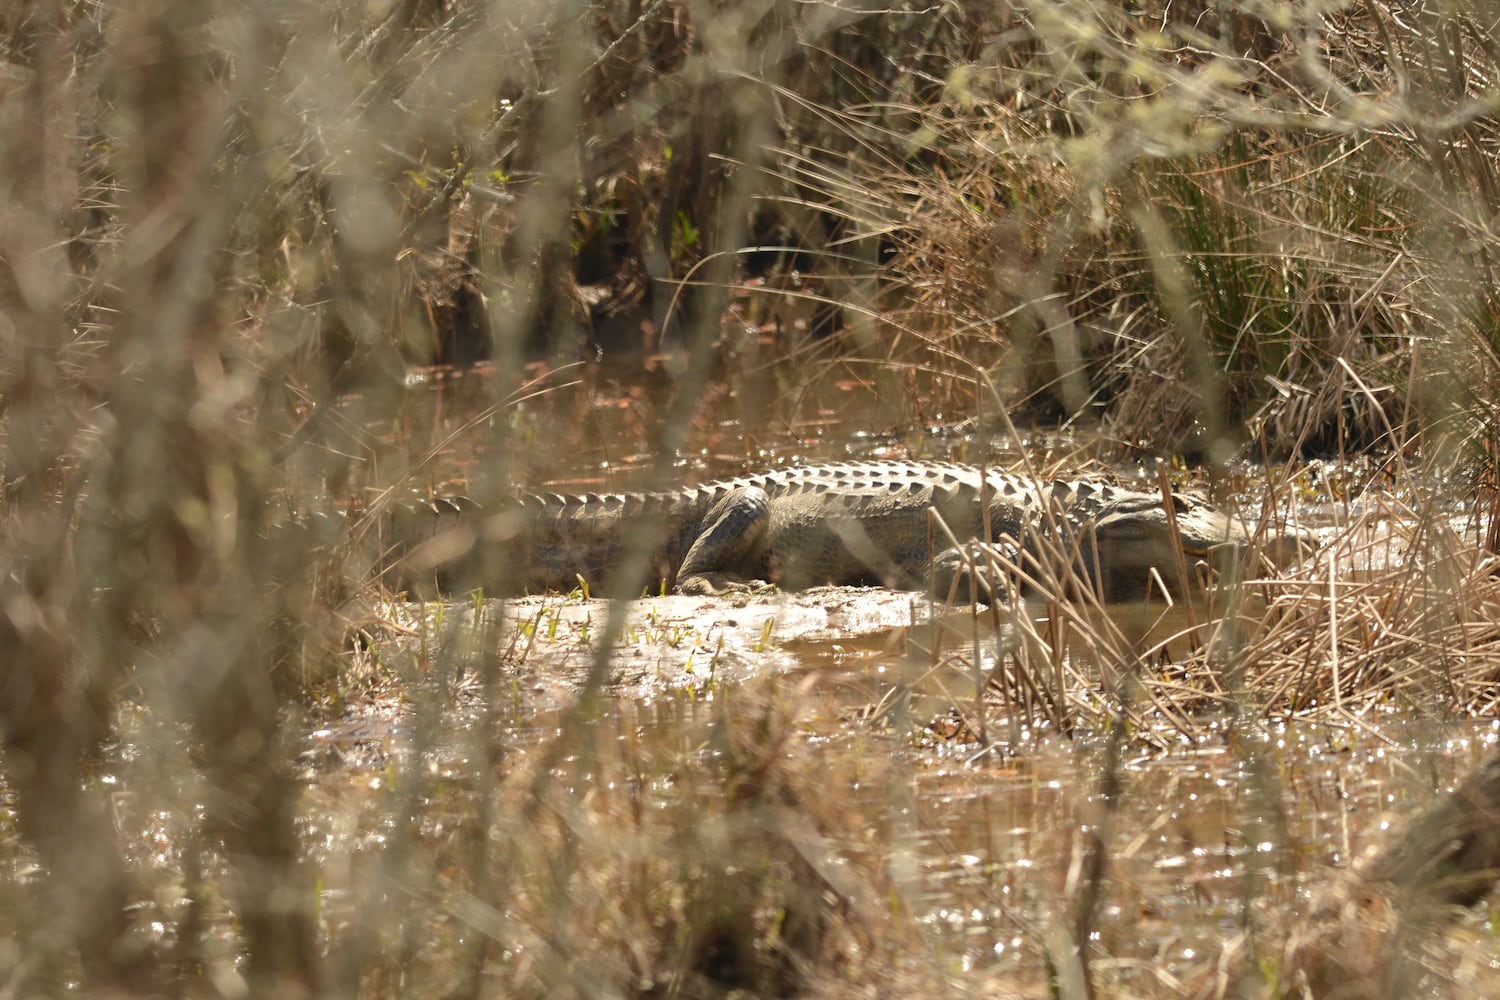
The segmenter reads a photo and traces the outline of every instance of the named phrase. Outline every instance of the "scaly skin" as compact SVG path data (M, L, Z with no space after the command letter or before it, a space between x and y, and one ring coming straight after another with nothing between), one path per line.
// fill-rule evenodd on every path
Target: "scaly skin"
M901 589L933 588L943 597L954 578L967 590L967 564L930 517L934 510L959 542L991 542L1012 559L1028 553L1042 564L1068 558L1112 600L1138 596L1149 589L1152 571L1172 590L1179 591L1185 565L1190 588L1203 578L1199 563L1221 567L1244 554L1252 540L1242 524L1198 500L1174 494L1170 519L1159 495L1130 491L1099 482L1038 482L958 464L896 461L842 463L783 469L664 492L526 496L509 499L488 513L465 501L443 501L427 539L407 559L408 580L434 577L440 589L453 594L481 586L488 592L511 594L573 589L581 578L597 589L623 556L626 538L643 539L650 558L628 591L668 589L691 594L716 594L771 582L791 591L822 584L875 585ZM1312 548L1309 540L1280 539L1268 547L1273 557L1285 562ZM937 573L928 580L935 552Z

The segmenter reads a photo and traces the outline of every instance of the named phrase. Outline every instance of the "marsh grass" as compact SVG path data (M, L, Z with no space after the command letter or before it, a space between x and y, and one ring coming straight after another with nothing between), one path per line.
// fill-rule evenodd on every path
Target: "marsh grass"
M16 995L393 996L975 993L1275 995L1340 986L1336 973L1299 975L1295 893L1272 877L1302 856L1278 833L1234 890L1236 933L1204 908L1189 967L1141 978L1154 946L1110 866L1130 858L1128 754L1241 739L1266 724L1315 725L1373 740L1388 717L1474 719L1496 707L1495 522L1458 526L1445 504L1468 467L1493 489L1497 333L1490 208L1495 203L1492 10L1480 3L1234 9L1210 4L950 3L937 8L721 2L265 4L35 0L0 11L0 550L0 734L4 741L0 977ZM545 608L510 632L476 600L394 614L377 578L386 509L460 485L481 499L567 463L623 465L598 411L608 389L641 485L665 486L695 452L766 453L707 419L714 398L766 411L846 379L878 399L865 431L997 418L1014 453L1032 419L1102 432L1127 453L1192 452L1217 490L1236 447L1259 459L1380 448L1395 457L1401 489L1330 494L1292 467L1245 516L1273 540L1284 509L1326 504L1320 554L1274 577L1255 560L1205 604L1121 619L1078 580L1017 564L1039 596L975 610L959 640L918 637L871 711L828 705L798 679L742 689L718 677L638 706L610 688L623 641L699 651L697 632L630 626L619 600L575 630ZM1006 917L1013 855L997 850L978 911L1011 930L1030 964L998 974L934 930L916 855L913 783L945 746L977 768L1050 737L1076 739L1086 803L1051 813L1043 905ZM1484 931L1444 919L1391 925L1432 984L1483 993ZM447 389L456 421L413 406L414 367L484 358L478 399ZM571 648L576 679L562 708L542 713L518 688L542 641ZM1251 829L1285 819L1276 769L1252 756ZM1366 945L1355 904L1332 940L1317 956ZM862 753L829 756L821 739L861 744ZM1079 540L1057 530L1055 566ZM1348 985L1373 996L1393 980Z
M879 280L884 354L960 375L973 366L991 371L1005 405L1038 414L1104 424L1131 445L1220 456L1251 439L1274 454L1408 443L1419 426L1482 446L1484 402L1459 373L1489 354L1490 281L1483 251L1468 252L1487 225L1471 194L1489 189L1491 135L1483 110L1488 52L1481 43L1437 58L1430 39L1482 35L1483 9L1461 9L1412 17L1388 8L1353 10L1310 5L1255 25L1243 50L1224 47L1243 23L1213 39L1214 11L1155 10L1129 15L1099 4L1012 8L992 21L974 15L972 48L915 104L896 94L861 118L825 111L862 154L850 166L860 185L792 150L798 206L820 206L844 228L883 244ZM866 309L854 293L830 296L847 311ZM855 360L869 338L850 328ZM899 152L885 127L905 139ZM835 253L829 268L849 270Z

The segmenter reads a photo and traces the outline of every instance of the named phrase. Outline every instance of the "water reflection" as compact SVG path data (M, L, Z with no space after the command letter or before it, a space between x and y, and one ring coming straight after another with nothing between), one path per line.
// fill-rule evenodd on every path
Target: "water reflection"
M1310 887L1344 866L1378 834L1380 817L1424 801L1465 773L1497 738L1494 725L1467 728L1408 727L1373 738L1320 727L1252 727L1214 746L1187 752L1139 755L1124 762L1124 791L1111 814L1097 796L1104 754L1098 740L1034 742L1024 755L1003 763L958 768L938 765L914 767L913 850L918 859L912 901L938 945L962 957L964 968L992 966L1026 974L1043 962L1046 922L1066 918L1065 901L1074 899L1083 829L1102 831L1107 847L1108 866L1096 942L1113 960L1158 963L1174 974L1200 970L1253 915L1247 907L1296 907Z
M532 365L513 392L487 367L461 371L435 369L413 373L395 400L345 399L335 435L342 441L324 447L368 456L369 471L385 485L404 480L419 489L521 488L579 492L630 489L642 485L654 463L658 426L672 400L668 382L648 375L627 380L614 379L598 365L580 364L552 370ZM978 460L974 436L950 430L964 414L923 413L911 398L883 395L870 382L782 364L735 376L704 395L690 424L687 446L671 459L683 482L693 482L779 466L842 460L921 457L939 460ZM984 459L1001 464L1033 462L1048 470L1064 456L1086 450L1072 435L1052 432L1010 441L1001 436L985 441Z

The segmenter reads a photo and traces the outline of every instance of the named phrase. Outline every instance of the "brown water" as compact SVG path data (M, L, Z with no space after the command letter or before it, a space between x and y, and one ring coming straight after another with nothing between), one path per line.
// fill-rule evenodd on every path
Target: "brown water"
M595 365L578 365L556 370L529 368L510 397L501 396L493 371L452 372L440 370L413 373L399 399L351 400L348 418L337 425L356 437L347 449L372 455L368 465L387 486L409 472L416 488L496 486L485 479L503 465L503 488L570 490L630 489L644 482L655 461L654 430L675 403L662 378L644 374L616 380ZM771 363L747 372L730 374L727 385L710 390L693 410L687 445L669 458L676 481L697 481L783 465L848 459L913 458L979 460L974 438L948 430L967 415L924 406L915 386L881 386L835 366ZM1070 456L1082 463L1087 441L1070 434L1049 433L985 441L983 458L1004 466L1032 460L1045 470Z
M1123 789L1115 812L1108 811L1096 790L1105 754L1088 740L1070 744L1043 740L1008 764L922 762L914 779L914 802L925 920L968 967L992 962L1021 971L1037 960L1046 920L1066 918L1059 901L1069 899L1067 869L1083 848L1080 829L1101 829L1109 858L1105 897L1099 911L1095 942L1116 961L1142 960L1138 984L1144 991L1153 977L1203 974L1207 962L1222 953L1225 940L1252 927L1274 905L1294 913L1328 877L1370 843L1381 822L1460 774L1497 740L1493 725L1477 729L1413 730L1392 741L1314 727L1254 729L1218 744L1176 753L1128 754L1122 764Z

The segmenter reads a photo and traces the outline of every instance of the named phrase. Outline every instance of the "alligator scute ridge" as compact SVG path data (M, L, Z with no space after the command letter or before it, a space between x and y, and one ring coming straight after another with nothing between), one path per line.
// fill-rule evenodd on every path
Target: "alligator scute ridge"
M973 563L962 548L930 551L930 511L937 511L959 542L994 545L1009 558L1028 557L1033 565L1071 551L1074 574L1112 600L1139 597L1162 584L1179 591L1179 558L1225 570L1252 548L1252 535L1240 521L1189 495L1173 492L1169 518L1161 494L1136 491L1097 480L1042 480L955 463L897 460L843 462L782 468L662 491L520 494L487 508L465 498L431 502L396 535L398 586L457 594L482 587L487 593L515 594L574 589L581 579L598 589L637 531L657 531L646 566L627 592L723 593L771 581L793 591L821 584L878 585L946 594L956 580L961 596L990 591L967 578ZM1264 549L1278 566L1297 559L1316 546L1308 536L1291 534L1265 540ZM1189 572L1189 588L1205 574Z

